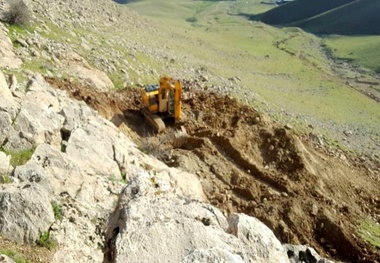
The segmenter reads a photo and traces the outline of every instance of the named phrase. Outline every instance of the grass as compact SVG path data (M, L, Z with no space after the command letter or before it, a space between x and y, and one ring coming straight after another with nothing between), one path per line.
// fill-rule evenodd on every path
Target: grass
M370 219L360 221L359 229L358 231L360 236L370 244L374 246L380 253L380 224Z
M2 175L1 177L0 175L1 181L0 179L0 183L7 184L11 183L12 181L11 177L8 175Z
M62 206L57 202L56 201L52 201L51 203L53 210L54 214L54 218L57 220L62 220L63 214L62 210Z
M380 58L378 55L378 50L380 50L380 36L342 36L334 35L332 36L326 36L324 40L326 44L329 48L333 57L344 60L353 62L361 66L372 70L380 74Z
M367 34L380 34L380 28L377 26L380 22L380 17L377 15L380 8L380 2L371 0L363 0L359 1L349 0L334 0L336 1L325 0L315 1L311 2L307 0L298 0L278 7L258 15L250 15L251 19L255 20L259 20L272 25L301 26L304 30L318 34L342 34L346 35Z
M297 25L310 32L321 34L334 34L353 35L376 34L380 34L380 30L377 25L380 23L380 19L378 12L380 9L380 2L371 0L362 0L360 1L354 1L349 4L322 14L304 21L300 21Z
M281 25L306 19L340 6L349 3L355 0L337 0L333 1L327 0L322 0L314 2L311 2L307 0L299 0L297 1L291 2L285 5L282 5L267 12L259 15L256 17L252 17L255 19L259 19L264 22L270 24Z
M271 116L284 122L290 121L300 124L297 126L305 125L305 120L314 120L337 124L374 127L380 126L380 110L375 102L354 91L335 75L330 63L323 50L323 41L316 36L304 32L296 28L286 28L278 29L259 22L249 22L245 18L227 14L234 14L244 9L244 2L238 1L233 6L231 2L208 2L203 11L199 11L199 7L203 5L202 1L195 1L191 2L179 0L161 5L161 1L146 0L128 4L130 8L134 9L170 29L171 35L169 43L165 33L157 37L157 43L166 42L175 53L186 53L187 59L194 58L195 63L215 75L226 78L238 76L242 79L241 84L247 91L256 93L259 97L252 97L239 93L234 94L260 110L268 112ZM254 7L261 4L256 1L248 1L253 11ZM373 65L376 65L377 56L372 52ZM330 128L325 128L321 132L333 133ZM195 23L185 22L188 18L196 19ZM376 37L372 42L376 51ZM282 112L287 112L290 116L283 116ZM365 54L366 46L361 53ZM326 43L330 45L327 38Z
M14 167L18 166L23 165L31 158L36 148L37 147L31 147L33 148L17 152L15 151L8 150L1 148L0 147L0 151L2 151L8 155L12 156L11 157L10 164Z
M123 173L121 174L121 178L113 175L109 177L109 180L115 182L120 182L124 184L127 184L126 175L127 174Z
M7 256L15 261L15 263L32 263L32 261L26 260L23 256L23 255L14 250L10 249L2 249L1 251L0 249L0 254L6 255Z
M51 250L55 249L58 245L57 241L51 237L49 232L47 230L45 233L44 231L36 242L38 246L47 248L47 249Z

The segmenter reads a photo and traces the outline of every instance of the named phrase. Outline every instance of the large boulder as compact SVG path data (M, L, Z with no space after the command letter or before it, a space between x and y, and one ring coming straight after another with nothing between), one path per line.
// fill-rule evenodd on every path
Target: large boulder
M64 118L57 113L50 110L49 105L51 104L40 104L38 98L48 96L46 93L36 92L27 93L27 99L22 102L21 109L13 125L10 130L8 140L4 147L15 151L19 151L31 148L38 144L46 142L54 145L59 146L61 142L61 136L60 131L63 124Z
M245 247L251 253L253 262L288 262L288 258L285 250L282 246L280 242L269 228L257 219L243 214L232 214L228 219L229 227L227 231L228 232L236 236L243 243Z
M17 115L18 107L17 103L15 101L6 81L4 74L0 71L0 112L4 111L8 113L12 119Z
M107 229L104 262L268 262L289 262L285 251L272 232L259 221L244 215L233 215L229 226L226 219L218 209L212 206L187 197L176 187L171 178L159 177L155 173L150 174L141 170L137 177L131 179L128 185L123 189L116 207L110 218ZM228 228L234 235L227 233ZM253 232L257 230L263 231L260 233Z
M37 240L43 232L48 231L50 226L55 220L51 201L45 189L34 183L24 183L24 184L17 186L13 184L4 184L0 186L0 232L2 237L15 242L32 244Z
M10 158L11 156L5 154L4 152L0 151L0 176L8 174L10 169Z
M2 254L0 254L0 262L3 263L15 263L15 261L7 256Z
M67 153L75 164L82 167L86 173L113 176L117 178L121 178L120 170L117 163L114 159L114 148L113 146L115 142L114 137L117 133L116 127L110 123L97 117L92 117L88 122L83 124L81 128L78 128L71 132L71 134L67 144L66 151Z
M89 67L85 67L81 65L77 64L73 66L72 66L70 70L74 73L73 74L77 76L81 82L99 91L106 92L111 90L115 88L114 85L106 73L97 69Z
M11 92L6 81L4 74L0 71L0 96L5 99L8 100L13 100L13 97Z
M39 144L45 142L60 147L61 141L61 128L64 121L64 117L58 113L60 104L55 92L47 84L41 77L35 77L30 80L28 84L29 91L23 99L21 103L20 110L15 118L14 122L9 131L7 141L5 148L15 151L19 151L29 149Z
M0 111L0 145L2 145L7 137L12 125L12 120L10 116L7 112Z

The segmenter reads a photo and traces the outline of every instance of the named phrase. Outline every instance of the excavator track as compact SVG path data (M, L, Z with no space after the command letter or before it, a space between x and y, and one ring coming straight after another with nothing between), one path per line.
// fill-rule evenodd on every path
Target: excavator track
M143 107L141 111L144 116L147 123L152 127L153 127L156 132L160 133L164 131L166 127L164 122L158 115L154 114L151 113L147 107Z

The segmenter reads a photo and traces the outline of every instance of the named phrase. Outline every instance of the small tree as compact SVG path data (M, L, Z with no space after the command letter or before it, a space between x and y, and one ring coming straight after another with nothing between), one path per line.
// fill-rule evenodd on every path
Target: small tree
M25 4L23 0L14 0L12 1L11 1L9 10L6 12L5 17L5 22L7 22L11 24L22 26L26 26L29 24L30 20L30 15L29 10L26 4Z

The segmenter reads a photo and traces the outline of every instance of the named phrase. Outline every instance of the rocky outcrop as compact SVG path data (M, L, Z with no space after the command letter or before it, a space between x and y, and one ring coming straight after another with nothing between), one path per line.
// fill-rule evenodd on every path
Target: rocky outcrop
M138 150L135 144L110 122L104 119L82 102L72 100L62 91L51 88L39 75L31 78L27 85L25 94L16 99L9 91L7 84L3 81L1 87L2 93L7 94L2 99L13 107L4 107L7 103L1 104L0 113L4 120L13 118L13 121L4 122L5 128L0 131L4 149L16 155L27 149L34 151L29 161L22 165L10 166L10 156L0 151L0 170L2 178L8 178L0 184L0 235L7 239L22 243L35 243L43 233L49 233L49 236L57 242L59 248L54 254L52 262L100 262L103 257L102 247L104 243L104 227L125 182L137 176L143 169L145 174L159 178L163 178L183 196L197 200L206 200L200 183L194 175L171 168Z
M171 178L148 174L141 170L137 177L133 178L123 190L120 197L116 208L109 221L107 230L104 262L254 262L289 262L286 252L270 230L258 220L243 214L233 214L227 220L217 208L183 196L181 192L171 184Z

